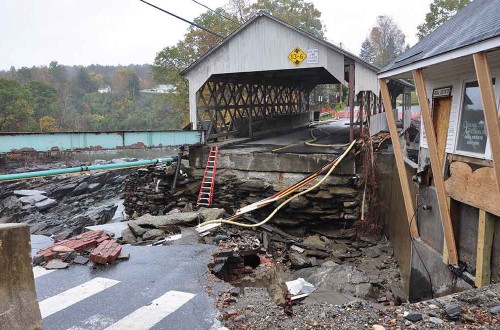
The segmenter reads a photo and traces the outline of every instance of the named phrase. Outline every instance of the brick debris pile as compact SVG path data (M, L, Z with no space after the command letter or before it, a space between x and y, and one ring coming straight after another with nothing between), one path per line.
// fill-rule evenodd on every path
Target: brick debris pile
M67 268L71 263L82 264L86 264L89 260L97 264L105 265L115 262L120 256L122 248L120 244L109 236L101 231L88 231L80 235L74 236L65 240L57 241L52 245L40 250L33 258L33 265L41 265L48 269L59 268Z

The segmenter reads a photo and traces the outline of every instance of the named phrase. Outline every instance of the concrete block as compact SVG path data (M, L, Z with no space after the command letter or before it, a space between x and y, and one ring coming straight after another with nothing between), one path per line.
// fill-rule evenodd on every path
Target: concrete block
M0 226L0 258L2 271L0 271L0 328L14 330L42 329L41 316L36 295L33 270L31 259L30 233L29 226L25 224L6 224Z
M431 289L433 297L438 297L453 293L471 289L472 287L460 278L454 285L453 275L443 261L442 255L420 239L415 239L412 247L410 276L409 289L409 300L412 302L431 297Z

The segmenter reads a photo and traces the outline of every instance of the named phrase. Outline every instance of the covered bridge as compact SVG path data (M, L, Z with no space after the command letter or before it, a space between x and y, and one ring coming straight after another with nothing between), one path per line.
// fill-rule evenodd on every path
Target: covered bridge
M194 129L202 129L207 131L207 139L225 136L251 137L263 133L302 126L312 119L309 106L309 93L319 84L341 84L349 87L351 139L354 138L354 116L353 105L357 96L360 108L358 121L363 124L363 114L382 120L382 124L374 125L381 129L385 128L385 114L381 114L381 106L377 76L378 68L366 62L360 58L334 45L280 20L265 12L260 11L253 17L187 68L182 73L189 81L190 120ZM399 89L403 92L404 88L394 85L395 90Z

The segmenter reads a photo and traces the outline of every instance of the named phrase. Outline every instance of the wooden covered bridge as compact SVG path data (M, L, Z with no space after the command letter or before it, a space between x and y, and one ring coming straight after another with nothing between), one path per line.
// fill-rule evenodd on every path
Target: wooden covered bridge
M337 46L284 22L269 14L261 11L188 67L182 73L189 81L190 120L194 129L201 129L207 131L207 139L232 136L241 137L252 137L263 133L289 129L301 126L311 121L309 94L316 86L324 84L340 84L349 87L350 137L354 138L355 113L354 106L356 99L359 106L357 123L361 123L360 132L363 128L363 122L368 116L372 134L386 128L387 123L383 109L377 77L378 68ZM411 86L395 81L390 85L394 108L398 96L405 92L403 109L409 109ZM409 126L409 118L404 125Z

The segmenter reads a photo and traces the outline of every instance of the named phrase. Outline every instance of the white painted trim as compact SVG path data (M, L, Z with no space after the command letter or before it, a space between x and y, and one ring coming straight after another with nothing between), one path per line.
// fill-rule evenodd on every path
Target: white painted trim
M460 130L463 109L463 105L465 93L466 84L472 82L478 82L477 77L474 78L462 80L461 92L460 97L460 103L458 111L458 117L456 123L455 137L454 150L453 154L474 158L480 159L491 160L491 155L490 138L488 134L484 153L476 153L467 151L463 151L458 149L458 142ZM495 74L492 78L496 80ZM494 89L496 85L495 82ZM483 111L484 114L484 108Z
M97 277L76 287L70 289L59 294L44 300L39 303L42 318L45 318L64 309L115 285L121 282L111 279Z
M43 267L39 266L35 266L34 268L33 266L33 271L34 277L35 279L44 275L51 273L55 271L55 269L50 270L46 269Z
M112 325L106 328L105 330L120 330L124 329L145 330L152 328L159 322L182 306L194 297L196 295L190 293L174 291L170 291L162 296L154 300L148 305L141 307ZM172 330L178 327L171 325Z
M382 72L378 74L379 79L388 78L396 76L413 71L414 70L426 67L440 63L452 60L474 54L482 51L486 51L500 47L500 36L471 45L449 52L431 57L396 69L385 72Z

